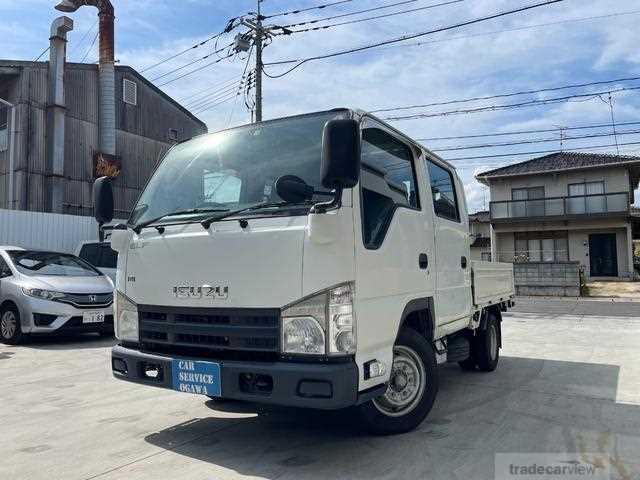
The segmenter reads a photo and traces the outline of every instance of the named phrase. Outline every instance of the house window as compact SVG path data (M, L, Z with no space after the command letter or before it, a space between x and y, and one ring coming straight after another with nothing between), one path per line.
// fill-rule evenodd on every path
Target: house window
M137 84L132 81L127 79L123 79L123 101L128 104L136 106L137 104Z
M514 262L553 262L568 261L568 239L566 231L550 231L546 232L531 232L515 233L515 243Z
M567 214L603 213L606 212L606 198L604 194L604 181L597 181L595 182L588 182L573 184L569 184L568 189L568 194L570 198L567 199Z
M512 189L512 200L514 201L511 206L512 210L512 217L520 217L543 216L545 215L545 203L544 205L545 190L543 186L537 186L539 187L517 188Z
M434 210L437 216L456 222L460 222L457 200L452 173L440 166L428 160L427 165L429 174L433 200Z

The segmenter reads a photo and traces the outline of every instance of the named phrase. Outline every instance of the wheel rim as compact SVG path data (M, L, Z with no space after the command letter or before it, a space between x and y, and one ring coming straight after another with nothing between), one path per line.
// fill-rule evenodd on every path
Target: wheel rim
M11 311L6 311L2 316L0 323L0 330L3 338L8 339L12 338L16 332L17 324L16 318L15 314Z
M492 361L496 359L497 355L497 347L498 343L497 338L497 333L495 325L491 324L489 328L489 346L490 348L489 353Z
M375 407L385 415L395 417L405 415L413 410L421 400L426 386L426 371L423 362L418 354L412 349L406 346L400 345L394 347L394 354L392 370L388 387L384 395L373 400Z

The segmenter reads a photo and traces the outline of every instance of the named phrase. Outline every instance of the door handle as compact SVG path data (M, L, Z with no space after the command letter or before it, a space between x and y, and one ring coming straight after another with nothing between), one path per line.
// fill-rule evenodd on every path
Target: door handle
M467 258L464 256L462 256L461 259L461 267L464 269L468 268L467 267Z
M428 267L428 257L426 253L421 253L419 256L419 268L422 269L427 269Z

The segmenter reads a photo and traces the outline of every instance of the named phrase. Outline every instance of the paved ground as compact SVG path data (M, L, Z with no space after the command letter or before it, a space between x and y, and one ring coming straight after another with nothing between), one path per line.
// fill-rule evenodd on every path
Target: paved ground
M565 302L573 314L561 315L552 301L547 305L538 300L533 306L519 301L519 312L505 316L503 357L497 371L490 374L463 372L454 364L440 368L440 393L429 419L415 432L398 437L370 437L359 432L348 411L328 413L286 409L265 409L231 404L224 410L195 396L137 386L112 380L109 369L109 342L96 339L42 342L14 348L0 345L0 404L4 413L0 416L0 479L140 479L331 478L493 479L494 452L603 452L617 459L612 478L640 478L640 315L633 304L619 306L619 317L605 316L603 312ZM598 315L574 314L587 309Z
M597 282L589 282L586 286L586 294L591 297L600 297L629 298L640 299L640 282L605 281L601 281Z

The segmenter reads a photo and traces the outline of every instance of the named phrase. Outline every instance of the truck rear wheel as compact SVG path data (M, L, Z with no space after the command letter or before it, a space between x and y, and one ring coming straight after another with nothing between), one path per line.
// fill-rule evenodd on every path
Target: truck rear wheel
M500 338L501 334L500 323L495 313L489 312L485 329L478 332L474 340L472 347L472 354L479 369L486 372L495 371L499 360Z
M401 330L394 348L393 364L388 387L386 393L358 407L363 424L373 433L383 435L404 433L414 429L423 421L430 411L434 403L438 388L437 365L433 348L427 340L413 329L406 328Z

